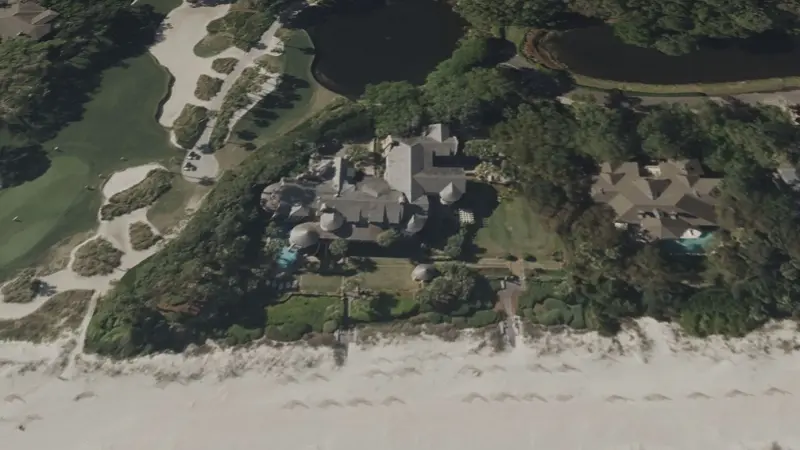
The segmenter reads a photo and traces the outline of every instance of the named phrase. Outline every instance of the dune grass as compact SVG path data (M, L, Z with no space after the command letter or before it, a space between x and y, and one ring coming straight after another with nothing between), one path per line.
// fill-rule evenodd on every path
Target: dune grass
M114 218L151 205L162 195L171 188L174 174L168 171L159 169L156 169L149 172L144 180L128 189L113 195L101 209L101 218L104 220L110 220Z
M14 320L0 320L0 340L12 340L33 342L37 343L55 340L64 332L77 329L81 324L94 291L88 290L70 290L55 294L33 313L20 319Z
M198 99L206 101L210 100L219 93L223 84L223 80L221 79L203 74L199 76L194 94Z
M209 120L209 110L201 106L186 104L178 117L173 124L173 131L175 135L176 142L185 149L192 149L201 136Z
M18 274L16 278L10 282L4 285L0 291L3 295L3 301L7 303L28 303L34 300L41 290L42 282L36 276L36 270L28 268Z
M212 69L217 72L223 74L229 74L234 71L239 59L230 57L232 58L218 58L212 61Z
M147 250L163 238L159 235L155 234L149 224L140 221L133 223L129 226L129 231L131 246L134 250L139 251Z
M222 34L210 34L206 36L194 46L193 51L196 56L204 58L209 58L218 55L233 45L233 41L229 36Z
M108 241L102 238L96 238L83 245L76 251L73 263L72 268L76 273L82 276L89 277L99 275L107 275L113 272L113 270L120 266L123 252L116 248Z

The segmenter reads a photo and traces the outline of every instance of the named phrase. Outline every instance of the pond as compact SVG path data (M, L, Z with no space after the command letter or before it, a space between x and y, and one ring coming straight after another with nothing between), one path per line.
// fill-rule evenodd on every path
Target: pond
M462 37L466 23L444 1L428 0L390 0L386 3L369 0L351 2L342 2L332 9L317 17L315 23L305 26L313 40L316 49L314 75L323 86L342 95L359 96L367 85L387 81L408 81L415 84L421 84L438 63L450 57L458 40Z
M567 31L550 39L546 45L547 50L571 71L577 74L608 80L654 84L672 84L715 83L795 76L800 76L800 37L772 36L763 36L745 41L711 42L696 52L679 56L669 56L658 51L627 44L615 37L611 28L603 25Z

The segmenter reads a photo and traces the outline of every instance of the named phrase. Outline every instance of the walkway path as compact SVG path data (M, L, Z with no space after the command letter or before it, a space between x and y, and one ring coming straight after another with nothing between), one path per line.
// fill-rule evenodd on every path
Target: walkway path
M740 94L729 96L748 104L756 104L760 103L783 107L790 105L800 104L800 89L788 91ZM638 95L630 94L629 96L638 99L641 105L654 105L664 103L699 104L708 100L723 101L723 97L699 95ZM559 97L560 101L567 104L572 102L571 97L578 94L586 96L591 96L598 100L604 100L608 95L604 92L599 90L585 88L579 86L563 96ZM519 70L536 70L536 66L520 54L516 54L511 58L499 65Z

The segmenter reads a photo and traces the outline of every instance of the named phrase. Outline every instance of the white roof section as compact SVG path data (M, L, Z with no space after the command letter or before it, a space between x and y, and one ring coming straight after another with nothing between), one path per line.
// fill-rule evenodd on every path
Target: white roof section
M344 223L344 218L339 212L335 211L324 212L320 217L320 228L325 231L332 232L340 228Z
M412 271L411 276L413 280L418 281L429 281L435 277L437 272L436 268L432 265L428 264L420 264L415 267Z

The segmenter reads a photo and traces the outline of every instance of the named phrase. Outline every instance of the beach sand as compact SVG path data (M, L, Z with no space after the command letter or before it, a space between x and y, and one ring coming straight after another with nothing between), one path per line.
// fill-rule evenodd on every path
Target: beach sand
M775 324L744 339L686 339L672 326L645 319L613 340L590 334L547 334L499 354L473 337L447 343L434 337L392 338L370 346L351 344L344 366L335 365L331 349L293 346L217 350L189 355L160 355L123 362L112 362L81 354L68 378L58 378L53 361L54 347L0 343L0 392L8 393L0 408L0 443L11 449L282 449L485 449L503 447L534 449L766 449L775 441L785 448L800 448L800 357L800 340L794 323Z

